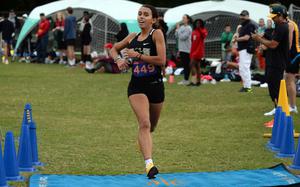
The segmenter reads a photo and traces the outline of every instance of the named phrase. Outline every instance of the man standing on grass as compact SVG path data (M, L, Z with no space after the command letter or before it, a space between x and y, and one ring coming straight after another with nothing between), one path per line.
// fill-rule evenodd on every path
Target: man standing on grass
M239 57L240 61L239 62L239 69L240 75L242 78L243 83L243 87L240 90L240 92L252 92L251 85L251 76L250 67L253 55L255 50L254 46L254 42L252 38L251 37L251 33L255 33L256 27L252 22L249 17L249 13L247 10L243 10L240 14L240 18L242 27L241 28L239 32L239 37L235 38L234 42L235 41L237 41L238 45Z
M36 50L37 52L37 62L40 63L44 63L45 59L47 55L48 38L48 34L50 27L50 23L48 19L46 17L44 13L41 13L40 16L40 20L37 33L36 34L37 39L38 37Z
M12 22L8 20L8 15L5 15L4 22L3 20L0 24L0 33L2 33L2 38L4 42L4 59L3 63L5 64L9 64L8 55L9 57L10 51L10 46L12 43L14 32L15 31L14 26ZM1 44L0 42L0 46L1 48Z
M268 84L269 93L273 102L274 102L275 108L269 112L268 112L263 115L272 115L275 113L275 109L277 105L279 93L280 86L280 82L283 78L284 71L289 60L289 28L288 24L286 20L287 16L287 9L282 5L278 4L274 4L270 6L270 13L269 17L273 20L275 24L275 28L271 40L267 40L260 35L255 33L251 35L253 39L259 42L268 48L265 55L267 67L266 70L266 80Z
M65 20L64 31L64 38L67 48L68 65L70 66L74 66L76 63L75 54L74 49L75 51L76 32L76 18L77 17L73 16L73 9L70 7L67 8L67 13L68 15Z

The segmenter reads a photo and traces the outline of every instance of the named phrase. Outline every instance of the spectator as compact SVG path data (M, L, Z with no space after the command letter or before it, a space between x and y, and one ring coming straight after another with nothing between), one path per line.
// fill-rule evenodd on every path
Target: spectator
M116 63L114 63L114 61L110 54L110 50L113 46L113 44L112 43L108 43L104 45L105 52L105 56L99 57L97 53L95 51L91 53L92 61L94 62L90 63L88 62L87 61L85 70L89 73L99 72L102 73L102 72L109 73L119 73L121 72L118 67Z
M158 28L162 30L163 34L164 34L165 42L167 41L167 36L168 28L167 24L164 20L164 14L161 12L160 11L158 18L158 23L157 21L158 25Z
M14 10L10 10L8 20L12 22L15 30L16 30L20 29L21 25L20 26L20 22L15 13Z
M62 12L58 12L56 15L55 28L51 30L56 34L54 34L57 45L57 50L59 53L60 61L59 59L59 64L65 64L64 58L66 51L66 46L65 44L63 34L64 36L64 14Z
M47 56L48 37L48 32L50 28L50 23L48 19L46 17L44 13L41 13L40 16L40 20L37 33L36 32L37 42L36 50L37 52L37 62L40 63L44 63L45 59Z
M273 22L272 19L268 19L267 22L267 26L264 33L264 38L269 39L267 40L271 40L272 34L274 30L273 26Z
M85 23L86 23L85 21L85 17L89 17L89 23L91 27L90 32L91 36L93 33L93 24L91 19L90 18L92 17L90 13L88 11L84 11L83 14L81 21L78 23L80 24L79 27L80 38L84 29ZM83 47L84 45L82 42L81 44L81 59L80 64L84 64L84 52L83 49L84 51Z
M232 53L235 53L237 57L238 55L238 45L236 40L239 36L240 28L241 30L242 25L238 25L236 29L236 31L233 36L231 43L232 49Z
M74 51L76 38L76 18L77 17L73 16L73 9L70 7L68 7L67 10L67 17L65 18L64 33L64 40L67 47L67 53L68 61L68 65L73 66L76 64L75 53Z
M91 24L89 22L89 15L86 15L84 18L85 25L84 26L83 30L81 34L81 42L83 46L83 62L85 63L88 62L86 61L91 62L90 52L91 48L91 44L90 46L92 40L91 33Z
M85 17L88 16L89 18L89 22L91 26L91 31L90 31L92 35L93 31L93 24L91 18L90 20L91 16L91 15L88 11L84 11L83 14L81 21L78 23L80 24L79 27L80 34L83 30L85 25Z
M15 30L14 32L15 34L12 39L12 46L14 47L16 43L16 39L14 38L17 38L19 34L21 28L21 24L20 21L16 15L14 11L15 10L10 10L8 20L12 22L14 26L14 30Z
M178 42L178 48L181 62L182 62L184 69L184 80L183 80L177 84L182 85L187 85L191 82L189 82L190 68L190 55L191 43L192 27L189 25L192 24L192 19L189 15L185 14L184 16L183 14L182 20L183 24L181 26L178 24L177 24L175 32L175 37L177 38Z
M126 23L121 23L120 25L120 29L119 31L115 36L117 40L117 42L123 41L122 40L126 37L127 37L129 33Z
M21 43L19 48L20 56L19 62L24 62L28 63L30 62L31 48L31 41L32 37L31 33L32 32L28 33ZM22 16L23 20L21 25L23 26L28 16L27 14L23 14Z
M231 27L228 23L225 27L224 31L221 36L222 59L224 61L230 61L231 57L231 42L233 37L233 33L231 31Z
M264 19L262 18L260 18L258 24L257 33L263 35L265 31L266 28Z
M165 44L167 44L167 35L168 27L165 21L164 20L163 13L160 13L158 19L157 24L157 28L161 30L162 31L164 36ZM164 66L167 64L167 60L166 63L162 66L162 70L163 82L166 82L167 81L166 74L166 70L165 72L166 67ZM167 45L166 46L167 48Z
M264 114L265 116L274 115L275 113L275 109L277 106L280 86L280 82L283 78L284 71L289 61L289 28L288 24L286 20L287 14L287 10L283 5L275 4L270 6L270 13L269 17L274 21L275 27L274 31L272 35L272 39L268 40L264 38L258 34L252 34L252 38L267 47L266 54L266 60L267 68L266 77L271 98L274 103L275 108L268 112Z
M259 68L262 70L266 69L265 68L265 60L263 56L263 51L261 50L260 49L259 45L256 49L256 55L258 63ZM258 26L257 33L263 36L266 28L264 19L262 18L260 18L258 24Z
M208 34L208 33L205 27L204 21L202 19L198 19L194 21L193 28L192 37L191 35L192 41L190 55L191 62L192 82L188 85L193 86L200 86L201 82L200 83L201 76L200 63L203 59L205 55L205 45L204 41Z
M263 35L264 38L268 40L271 40L272 38L272 34L274 30L273 27L273 21L270 19L268 19L267 22L267 26ZM261 44L259 46L259 50L262 51L263 57L265 58L267 50L267 47L265 45ZM265 80L266 80L266 77L267 67L271 65L270 64L266 64L267 63L269 62L265 60ZM260 85L260 87L267 88L268 86L267 82L264 82L264 83Z
M298 25L293 21L289 19L288 18L289 32L289 60L286 67L286 73L285 77L287 89L288 99L290 107L290 111L295 113L299 113L298 112L296 104L296 98L297 94L296 89L296 76L299 72L299 64L300 60L299 56L300 52L299 39L299 32Z
M251 33L255 33L256 27L251 21L249 17L249 13L247 10L243 10L240 14L241 25L242 25L239 35L235 40L238 44L239 58L239 71L243 81L243 86L240 90L240 92L252 92L251 83L251 75L250 68L252 57L255 51L254 41L251 37Z
M6 15L4 18L4 22L3 20L0 24L0 31L2 34L2 38L4 42L4 58L3 63L5 64L9 64L8 56L10 55L10 47L12 43L14 32L15 31L14 26L12 22L8 20L8 16Z

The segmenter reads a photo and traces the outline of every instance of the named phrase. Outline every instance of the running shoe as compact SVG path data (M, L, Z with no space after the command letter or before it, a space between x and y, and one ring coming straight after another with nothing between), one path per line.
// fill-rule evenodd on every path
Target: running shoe
M155 165L152 163L151 163L147 165L146 169L147 177L150 179L154 179L155 178L155 174L156 176L159 172Z
M252 93L253 92L252 88L244 88L244 87L240 89L239 92L241 92Z
M290 112L296 113L297 114L298 113L297 106L293 106L295 107L289 107Z
M273 109L269 112L264 113L264 116L271 116L275 114L275 108Z

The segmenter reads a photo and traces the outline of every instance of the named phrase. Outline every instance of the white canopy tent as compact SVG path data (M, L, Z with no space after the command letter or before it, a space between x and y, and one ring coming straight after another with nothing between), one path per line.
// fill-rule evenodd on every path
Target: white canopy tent
M257 23L260 18L264 18L266 19L269 13L269 7L265 5L257 3L242 0L236 1L238 0L227 0L215 1L211 0L209 1L205 1L192 3L179 6L172 8L167 10L164 16L164 20L168 23L169 28L173 28L176 24L177 23L181 21L184 14L188 14L188 15L192 16L202 13L200 14L215 12L226 12L234 14L239 15L242 10L248 10L250 15L250 18Z
M58 1L39 6L32 10L27 19L21 31L17 42L16 49L17 49L22 41L26 36L29 33L35 28L39 21L40 17L40 13L44 13L46 16L50 16L57 12L64 11L68 7L72 7L74 10L79 9L92 11L104 15L114 21L118 23L125 22L127 25L130 32L135 32L139 30L137 22L137 15L138 9L142 6L141 4L125 0L62 0Z

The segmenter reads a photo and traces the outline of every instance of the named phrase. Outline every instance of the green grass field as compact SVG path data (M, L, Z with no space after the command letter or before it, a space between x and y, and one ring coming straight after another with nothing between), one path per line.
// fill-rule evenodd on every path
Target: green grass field
M50 174L85 174L96 175L144 173L144 161L136 149L137 131L137 122L127 100L127 85L131 74L88 74L81 68L68 68L58 65L23 64L15 63L9 65L0 64L0 126L3 137L8 130L13 131L15 136L19 136L24 106L28 101L33 106L33 117L37 124L37 133L39 144L39 156L41 161L47 164L39 172ZM223 171L228 170L253 169L272 166L281 162L290 164L291 160L274 158L274 154L266 150L265 145L268 140L262 137L263 133L271 131L262 125L271 118L262 116L264 112L268 111L273 107L266 88L254 88L254 93L238 93L241 83L219 83L215 85L203 85L198 88L181 86L174 84L166 84L166 99L158 127L153 135L154 143L154 160L161 172ZM294 115L294 124L299 132L299 115ZM26 186L26 183L13 183L17 186ZM176 77L177 82L183 77Z

